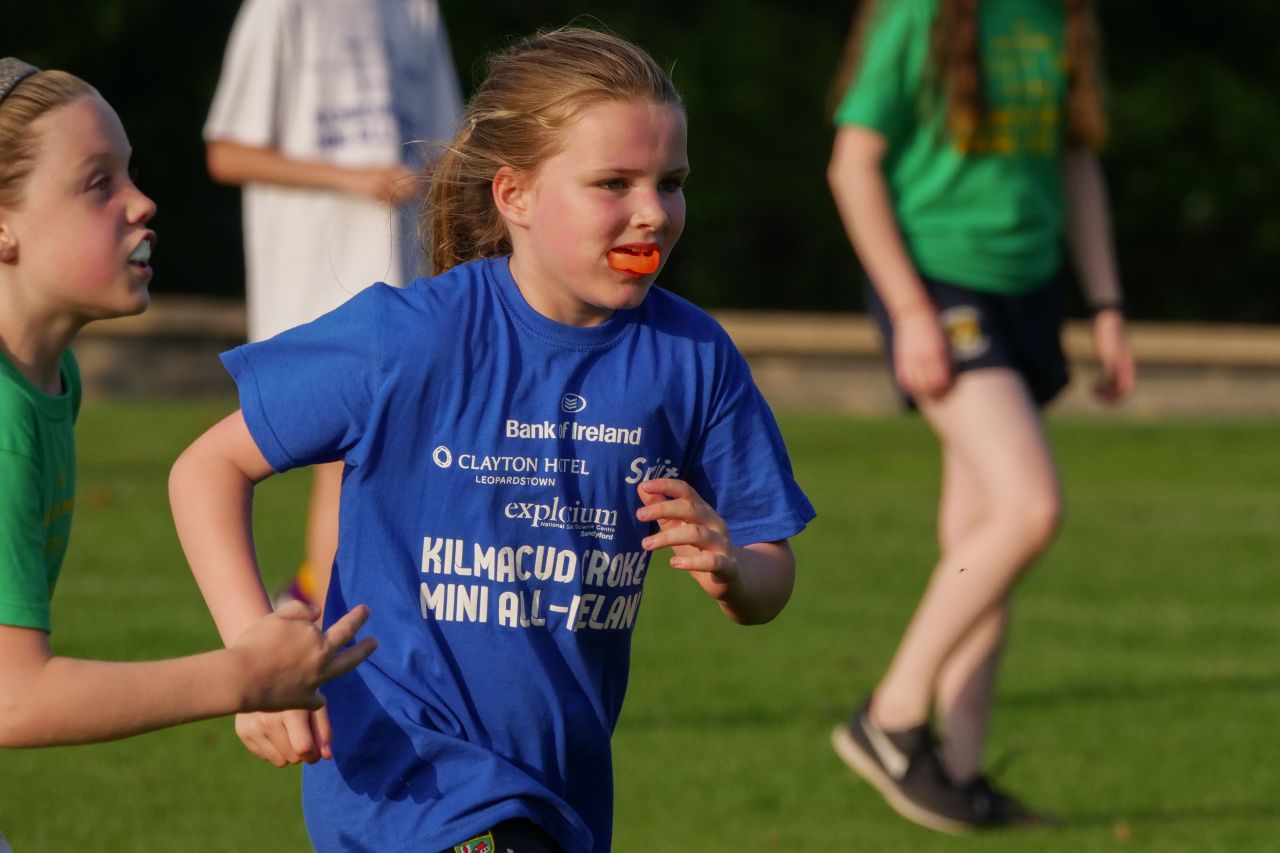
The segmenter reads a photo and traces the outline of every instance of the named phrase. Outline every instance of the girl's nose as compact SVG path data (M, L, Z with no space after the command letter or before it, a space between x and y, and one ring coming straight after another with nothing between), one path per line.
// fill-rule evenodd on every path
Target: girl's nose
M133 188L134 196L129 202L127 209L127 215L131 224L146 224L155 215L157 207L154 201L135 186Z
M637 206L633 213L632 222L633 227L648 230L660 230L668 224L670 217L660 193L655 190L646 190L637 194Z

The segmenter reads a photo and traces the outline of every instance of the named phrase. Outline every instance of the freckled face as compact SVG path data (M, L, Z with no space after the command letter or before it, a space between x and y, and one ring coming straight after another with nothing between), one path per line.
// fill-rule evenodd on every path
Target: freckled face
M23 286L52 314L77 322L140 313L149 302L147 287L153 273L148 259L156 235L145 227L155 212L155 204L136 187L127 173L131 151L123 126L112 108L98 96L87 96L45 113L30 126L38 139L38 153L16 209L1 211L17 243L16 271Z
M675 106L644 101L608 101L586 108L566 131L562 147L538 167L522 196L526 207L518 222L510 223L513 251L510 269L526 300L543 315L568 325L594 325L604 321L616 310L639 306L662 266L643 272L643 265L629 264L632 269L619 269L610 264L610 251L635 255L657 251L663 264L685 225L684 183L689 170L686 148L686 121L683 111Z

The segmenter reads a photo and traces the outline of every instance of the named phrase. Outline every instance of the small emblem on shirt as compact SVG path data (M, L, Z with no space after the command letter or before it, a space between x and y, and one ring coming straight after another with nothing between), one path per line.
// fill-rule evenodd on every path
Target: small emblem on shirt
M946 332L952 356L958 361L972 360L986 353L990 347L990 341L982 330L980 313L974 306L960 305L943 310L940 314L940 321Z
M453 846L454 853L493 853L494 849L494 841L492 833L486 833L457 845Z
M576 413L584 411L587 406L587 402L585 398L579 395L571 393L565 393L561 400L561 411L568 413Z

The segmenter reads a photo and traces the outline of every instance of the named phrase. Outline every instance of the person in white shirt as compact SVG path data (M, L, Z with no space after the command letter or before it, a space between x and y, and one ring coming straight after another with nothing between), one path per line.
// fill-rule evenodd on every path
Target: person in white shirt
M341 304L373 280L402 286L422 271L416 224L423 166L452 135L463 101L437 0L245 0L232 30L217 90L204 130L209 174L218 182L242 186L249 340L258 341L312 320ZM343 466L337 462L315 466L302 566L279 598L322 604L337 543L338 501Z

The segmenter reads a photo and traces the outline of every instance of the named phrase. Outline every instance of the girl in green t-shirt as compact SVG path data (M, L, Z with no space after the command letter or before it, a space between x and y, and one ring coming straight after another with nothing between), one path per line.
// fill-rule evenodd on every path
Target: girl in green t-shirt
M0 58L0 747L30 747L112 740L186 722L238 712L322 707L318 685L353 668L377 646L371 637L345 649L367 617L367 609L358 606L323 634L317 626L318 610L297 603L258 621L222 650L162 661L109 663L56 656L50 648L49 600L60 570L74 503L74 448L72 429L79 402L79 376L68 347L81 328L92 320L136 314L147 307L154 233L146 227L156 207L129 179L130 145L118 116L94 88L63 71L41 71L17 59ZM309 761L327 754L328 732L317 732L321 746Z
M1093 333L1103 377L1096 390L1103 399L1117 400L1133 389L1134 365L1126 337L1103 178L1095 153L1106 133L1097 77L1096 36L1088 0L870 0L857 13L836 87L836 135L828 178L846 230L870 279L869 304L884 331L897 385L921 411L942 445L942 487L937 523L941 557L886 674L851 719L832 734L838 754L906 818L941 831L958 832L974 827L1045 822L983 775L982 757L999 656L1004 643L1013 586L1056 532L1061 509L1060 486L1038 409L1066 385L1056 288L1065 242L1094 311ZM936 749L928 723L936 711L943 739Z

